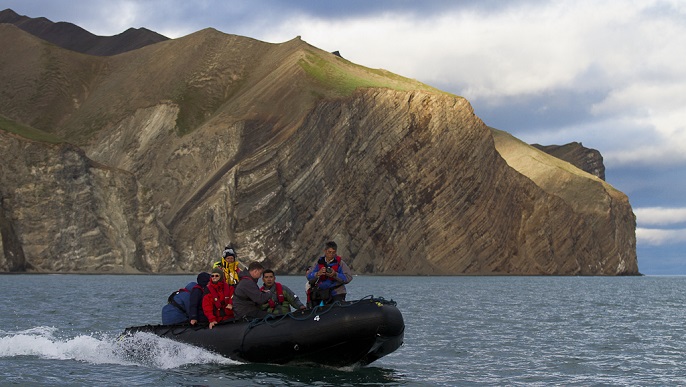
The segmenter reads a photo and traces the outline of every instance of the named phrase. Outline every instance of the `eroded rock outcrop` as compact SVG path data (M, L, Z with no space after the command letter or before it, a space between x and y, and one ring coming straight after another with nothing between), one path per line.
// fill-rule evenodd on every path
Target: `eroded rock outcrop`
M0 174L0 195L2 199L2 211L0 215L0 229L3 238L3 255L0 260L0 271L61 272L131 272L168 270L167 258L174 257L166 230L158 221L144 189L140 187L131 173L97 164L86 157L83 151L69 144L52 145L28 140L0 131L0 152L3 156L3 165ZM164 258L164 269L160 264Z
M578 168L582 170L598 177L605 181L605 168L602 155L598 150L584 147L580 142L574 142L563 145L548 145L532 144L532 146L541 150L560 159L568 162L574 165Z

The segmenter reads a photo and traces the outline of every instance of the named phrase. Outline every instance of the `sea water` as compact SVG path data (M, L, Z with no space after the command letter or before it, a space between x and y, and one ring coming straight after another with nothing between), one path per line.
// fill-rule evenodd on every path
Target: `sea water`
M125 343L118 338L125 327L160 322L161 309L170 293L194 280L194 276L119 275L0 275L4 295L0 300L0 385L159 385L228 386L262 385L315 386L401 385L405 386L454 385L686 385L686 277L390 277L356 276L349 286L349 300L372 295L396 301L406 323L405 344L395 352L365 367L340 369L239 363L199 348L140 333ZM303 296L305 284L304 276L280 276L276 279Z

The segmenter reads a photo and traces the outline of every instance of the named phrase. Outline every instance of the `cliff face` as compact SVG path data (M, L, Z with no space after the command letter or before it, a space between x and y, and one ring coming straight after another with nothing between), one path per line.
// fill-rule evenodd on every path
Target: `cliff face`
M297 273L320 253L324 241L333 239L355 273L398 274L514 274L599 275L638 274L633 215L626 196L589 174L484 125L466 100L384 71L366 69L295 39L278 46L208 30L109 58L82 56L39 42L15 28L0 26L0 47L17 59L0 63L0 79L7 88L0 96L0 114L51 137L56 144L26 139L27 128L14 129L24 137L0 131L2 213L0 217L3 250L0 271L112 271L191 272L208 269L228 241L238 246L241 262L257 260L282 273Z
M582 197L560 197L559 192L547 191L506 163L496 147L490 130L474 114L469 104L464 99L421 92L404 93L387 90L366 90L357 93L349 99L319 103L287 142L265 149L239 165L228 182L235 187L220 193L199 210L207 215L192 217L204 220L196 224L189 222L187 231L202 227L202 222L226 214L236 232L232 238L268 260L270 266L283 270L299 266L303 252L315 255L323 235L338 241L340 251L351 260L356 271L369 273L472 274L624 274L637 272L633 235L633 216L625 196L606 185ZM598 184L593 177L580 171L576 184L583 186ZM219 208L227 195L234 204L231 208ZM567 176L569 172L559 169L557 176ZM521 143L526 152L533 148Z
M565 161L547 154L533 147L528 146L505 132L492 129L497 149L511 167L531 180L548 194L562 200L581 221L581 227L589 245L577 245L575 238L565 241L573 246L572 251L576 251L579 260L581 274L598 270L604 273L628 274L637 272L635 231L636 221L627 197L622 193L608 184L601 178L583 171ZM566 227L562 219L560 223L550 223L555 227Z
M0 194L2 201L0 216L3 246L0 256L0 270L12 272L22 271L41 272L116 272L159 271L161 258L173 257L169 238L164 227L160 227L144 190L139 186L131 173L102 166L88 159L80 149L66 144L52 145L31 141L0 131L0 152L3 156L3 166L0 172Z

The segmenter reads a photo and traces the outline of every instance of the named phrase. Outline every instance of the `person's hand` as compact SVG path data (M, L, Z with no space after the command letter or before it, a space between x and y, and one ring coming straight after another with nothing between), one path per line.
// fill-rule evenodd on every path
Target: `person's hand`
M302 305L298 308L301 310L305 310L306 308L306 306L304 305Z
M322 276L326 274L326 269L327 268L323 267L319 269L318 275L321 276Z
M190 322L191 325L195 325L197 324L197 320L195 319L191 319Z
M218 323L215 321L213 321L209 323L209 329L211 329Z
M232 310L233 308L232 304L228 304L226 307L226 309Z

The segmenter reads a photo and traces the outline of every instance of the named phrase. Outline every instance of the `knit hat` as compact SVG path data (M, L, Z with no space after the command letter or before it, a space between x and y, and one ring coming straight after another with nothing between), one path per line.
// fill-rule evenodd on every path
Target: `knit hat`
M206 272L201 272L203 273L198 274L197 279L197 283L202 286L206 286L207 284L210 280L210 274Z
M220 280L224 280L224 272L222 268L216 267L214 268L213 268L211 272L214 273L219 273L220 275Z
M234 249L234 248L229 245L228 245L224 248L223 257L226 258L229 256L233 256L234 258L236 257L236 253Z

